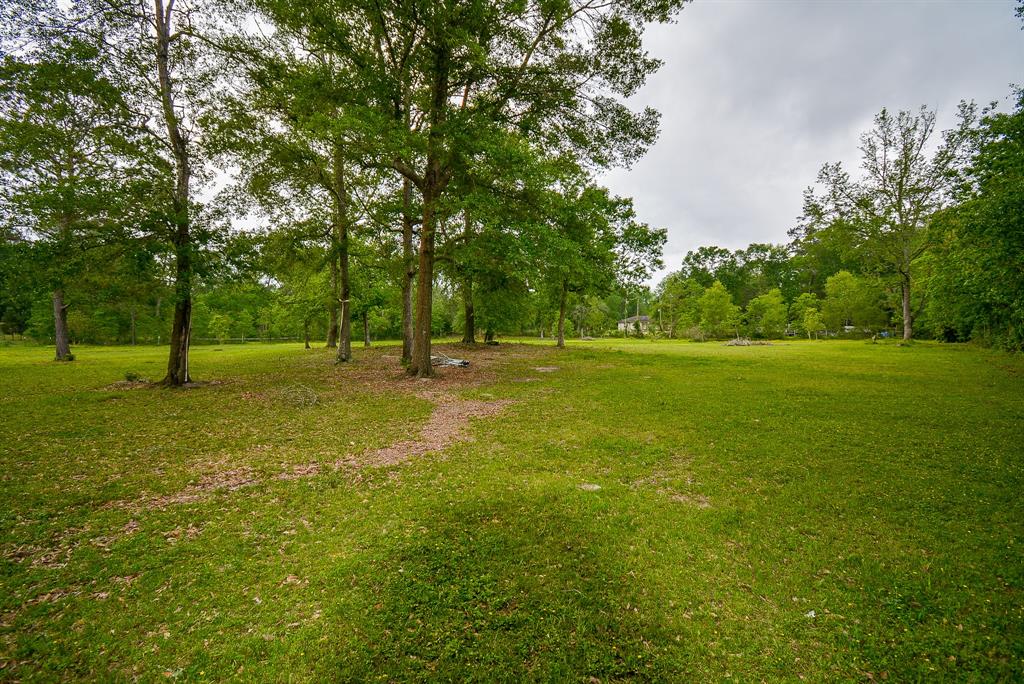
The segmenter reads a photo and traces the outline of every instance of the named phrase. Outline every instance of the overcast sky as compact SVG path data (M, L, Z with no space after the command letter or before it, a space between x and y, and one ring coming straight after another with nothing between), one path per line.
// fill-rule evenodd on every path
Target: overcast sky
M668 230L664 272L677 269L685 252L710 243L737 250L752 242L784 242L800 211L803 189L813 182L822 162L858 163L858 138L880 108L915 109L923 104L938 111L940 129L951 126L960 99L1008 101L1011 83L1024 84L1024 36L1012 0L911 1L907 0L698 0L684 9L675 24L649 28L644 44L665 65L630 102L634 107L652 106L662 113L660 140L631 170L615 170L603 180L615 193L633 197L640 220Z

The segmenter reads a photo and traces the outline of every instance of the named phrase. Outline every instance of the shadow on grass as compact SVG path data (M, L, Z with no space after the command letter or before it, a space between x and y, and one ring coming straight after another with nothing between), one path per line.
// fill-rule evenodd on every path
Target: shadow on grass
M664 678L667 663L659 661L669 638L655 616L641 613L635 592L642 585L614 553L615 547L600 528L599 522L580 508L570 513L554 501L463 502L426 521L398 544L375 570L382 573L374 579L376 604L368 609L372 619L367 631L356 640L357 651L339 655L337 664L343 678L362 679L374 676L400 681L435 679L504 681L580 681ZM545 511L539 523L536 512Z

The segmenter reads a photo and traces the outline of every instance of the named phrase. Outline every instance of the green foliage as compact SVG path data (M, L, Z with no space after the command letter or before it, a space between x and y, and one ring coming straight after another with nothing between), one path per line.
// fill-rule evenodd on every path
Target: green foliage
M935 334L942 339L973 339L1007 349L1024 350L1024 185L1024 90L1016 93L1016 110L1010 113L988 112L982 120L978 133L977 151L966 173L961 203L935 220L939 243L934 253L928 285L927 321Z
M747 322L752 332L769 339L774 339L782 337L787 325L787 308L782 296L782 292L778 289L774 289L751 300L747 307Z
M806 332L807 330L802 327L806 312L810 310L820 311L821 303L817 296L814 293L806 292L800 294L793 302L790 306L789 313L789 319L797 329Z
M224 344L225 340L231 335L232 321L230 317L224 314L218 313L212 313L207 316L206 329L207 333L216 338L219 344Z
M573 307L569 315L569 319L573 324L574 329L582 336L597 336L614 329L617 323L617 318L604 300L595 296L591 296L581 300Z
M716 280L722 283L739 306L745 306L755 297L776 288L782 291L784 298L790 299L799 293L799 274L787 246L755 243L734 252L716 246L706 246L687 253L682 262L681 275L696 282L703 287L709 287Z
M820 332L825 328L825 323L820 312L817 309L809 307L803 310L802 316L799 320L800 327L807 335L809 339L813 336L817 337Z
M962 160L963 151L970 141L975 118L975 106L962 102L959 112L959 126L944 133L942 142L934 151L930 151L930 141L935 128L936 114L923 106L918 112L901 111L894 115L884 108L875 118L873 128L861 136L861 178L856 180L838 163L824 165L818 175L821 194L810 188L805 192L803 217L795 235L802 241L815 241L820 233L837 233L843 237L827 240L848 246L868 269L898 284L901 290L905 340L911 336L913 309L911 300L916 261L932 246L927 224L934 213L950 205L954 199L954 180Z
M831 331L840 331L845 326L851 326L860 329L875 329L884 323L884 315L880 305L881 291L870 279L858 277L846 271L842 271L827 279L825 288L826 296L821 309L822 320Z
M669 338L692 336L700 321L699 302L704 290L697 279L685 276L682 272L674 272L663 279L655 292L656 300L654 313L662 329L661 332Z
M740 308L733 303L731 296L720 281L714 281L710 287L706 289L698 301L698 311L700 316L699 327L703 337L725 337L731 335L738 335L738 328L740 321Z

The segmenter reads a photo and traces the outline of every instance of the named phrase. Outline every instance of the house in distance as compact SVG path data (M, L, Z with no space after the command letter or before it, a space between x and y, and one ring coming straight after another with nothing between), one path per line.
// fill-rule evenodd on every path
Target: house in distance
M638 331L645 334L647 333L650 321L648 315L642 315L638 316L632 316L618 321L618 330L626 333Z

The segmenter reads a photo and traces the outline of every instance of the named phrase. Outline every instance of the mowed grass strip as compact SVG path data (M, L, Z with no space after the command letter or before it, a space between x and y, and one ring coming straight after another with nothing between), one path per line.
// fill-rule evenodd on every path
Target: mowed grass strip
M216 383L185 391L112 388L129 370L158 379L165 349L81 348L74 364L53 364L47 348L0 347L0 485L3 558L0 567L0 677L25 680L450 680L519 681L924 679L1011 680L1024 678L1024 508L1020 496L1024 454L1024 364L1020 359L961 346L786 342L763 347L609 340L555 349L508 346L489 353L482 383L376 383L370 351L340 369L326 350L303 351L299 345L199 347L193 357L194 374ZM304 477L277 479L301 464L329 464L413 437L431 414L430 390L481 400L514 400L500 414L473 421L469 439L394 467L323 469ZM216 484L200 497L153 507L205 482Z

